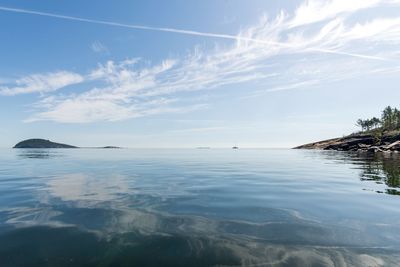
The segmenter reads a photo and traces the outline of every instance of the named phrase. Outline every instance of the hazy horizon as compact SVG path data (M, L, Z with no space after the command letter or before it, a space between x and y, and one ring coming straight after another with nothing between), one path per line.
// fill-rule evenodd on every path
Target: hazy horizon
M400 75L400 15L400 1L396 0L266 1L203 1L199 2L121 1L116 2L100 1L95 3L70 1L8 1L0 1L1 44L0 55L2 62L0 69L0 147L8 148L25 139L42 138L57 142L86 147L111 145L132 148L192 148L206 146L217 148L237 146L251 148L288 148L315 141L337 137L356 131L355 120L378 115L385 106L398 106Z

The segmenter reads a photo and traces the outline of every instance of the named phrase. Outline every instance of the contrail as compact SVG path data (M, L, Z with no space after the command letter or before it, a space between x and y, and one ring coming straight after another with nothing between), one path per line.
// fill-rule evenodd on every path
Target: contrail
M141 25L119 23L117 22L108 21L91 19L79 17L63 15L54 13L50 13L38 11L0 6L0 11L28 14L56 18L66 20L85 22L88 23L105 25L119 27L142 30L156 31L161 32L167 32L187 35L209 37L214 38L227 39L239 41L246 41L263 44L283 47L290 48L296 48L295 46L283 43L256 39L233 35L204 32L172 28L162 27L156 27ZM387 59L380 57L351 53L337 51L324 49L313 48L311 49L307 49L305 50L316 52L341 55L354 57L375 60L388 61Z

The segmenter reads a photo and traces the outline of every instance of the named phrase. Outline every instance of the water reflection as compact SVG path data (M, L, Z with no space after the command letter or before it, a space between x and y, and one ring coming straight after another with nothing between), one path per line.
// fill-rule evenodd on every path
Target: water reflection
M333 266L395 266L400 258L393 255L388 246L391 242L381 242L353 229L339 229L302 221L282 222L258 224L234 221L221 221L193 216L179 216L132 209L88 208L78 208L71 206L60 207L54 204L53 208L58 209L59 213L54 213L47 225L44 221L27 227L18 227L5 233L0 236L0 260L4 266L177 266ZM25 257L19 256L22 250ZM344 265L350 261L353 265Z
M353 262L352 266L395 266L400 259L393 254L400 238L397 233L387 237L387 232L400 233L399 226L385 226L385 232L380 233L381 228L365 224L360 227L346 227L307 220L293 212L271 209L267 211L272 218L267 221L258 223L246 221L222 219L215 219L203 216L171 214L159 208L166 204L163 196L151 196L135 190L127 183L130 179L125 176L92 175L81 173L51 177L37 196L34 207L24 207L1 210L0 217L7 219L3 225L12 225L14 229L0 230L0 260L4 266L180 266L348 266L342 263ZM175 202L185 201L183 196L177 199L173 198ZM19 256L22 250L25 257ZM111 186L114 180L116 185Z
M399 158L380 155L361 155L345 153L291 151L287 152L265 152L264 158L255 152L255 156L236 159L222 157L216 160L211 152L203 159L193 159L185 153L172 162L155 157L149 162L128 151L115 152L128 154L119 160L94 157L90 151L75 150L66 157L53 159L52 163L31 161L29 156L19 158L28 160L9 161L9 168L0 173L0 266L268 266L397 266L400 261L400 226L395 219L399 213L398 205L389 196L363 193L361 184L371 183L374 189L384 185L389 195L399 188ZM52 151L40 150L39 155L48 154L47 160L53 157ZM233 155L240 157L244 150ZM286 159L283 164L279 157Z
M17 153L18 158L23 159L48 159L56 157L61 157L63 154L59 151L52 149L14 149L18 152Z
M88 206L107 201L117 200L119 196L122 196L128 193L134 194L135 192L129 188L126 177L117 174L115 175L93 175L82 173L72 173L54 177L47 182L47 190L53 197L61 199L63 201L73 201ZM132 183L132 178L130 182Z
M107 239L99 239L95 234L83 231L74 227L56 228L38 227L13 230L3 236L0 245L0 260L2 260L2 266L117 266L280 266L284 267L309 266L322 266L326 267L347 266L361 267L370 266L383 267L398 266L396 260L386 254L363 249L353 251L345 248L310 247L275 245L262 245L257 242L242 241L198 236L178 235L145 235L135 232L126 233ZM20 249L24 248L22 257Z
M386 188L384 192L388 194L396 195L400 195L400 157L396 154L380 153L378 154L377 153L370 155L362 155L363 162L360 177L361 181L373 181L379 184L384 184L389 188ZM382 192L381 190L376 192Z
M378 189L374 189L372 190L378 193L384 193L392 195L400 195L400 155L397 153L379 153L357 152L318 151L317 154L313 153L307 156L314 159L322 155L328 160L334 164L347 165L351 166L351 168L359 170L359 177L361 181L370 182L374 182L377 184L385 186L384 190Z

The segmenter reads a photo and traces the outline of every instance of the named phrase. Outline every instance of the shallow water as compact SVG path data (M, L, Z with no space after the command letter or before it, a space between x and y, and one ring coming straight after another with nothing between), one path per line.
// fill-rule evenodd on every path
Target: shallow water
M20 150L2 149L0 153L0 266L395 266L400 265L400 156L359 154L338 152L295 150L205 149L156 150L146 149L86 149Z

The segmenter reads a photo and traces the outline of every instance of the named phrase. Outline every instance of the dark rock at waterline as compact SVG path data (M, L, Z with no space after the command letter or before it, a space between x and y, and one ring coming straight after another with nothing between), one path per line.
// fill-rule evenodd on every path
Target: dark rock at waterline
M30 139L19 142L12 148L78 148L75 146L59 143L51 142L50 140L40 139Z
M379 152L400 152L400 133L398 132L386 133L379 137L372 134L354 134L340 138L336 138L312 143L299 146L293 149L318 149L325 150L348 151L352 151Z
M347 150L365 147L367 147L374 144L375 141L373 137L367 136L368 137L359 138L361 137L355 138L351 138L347 140L338 140L338 141L331 144L324 148L324 149L329 150Z

